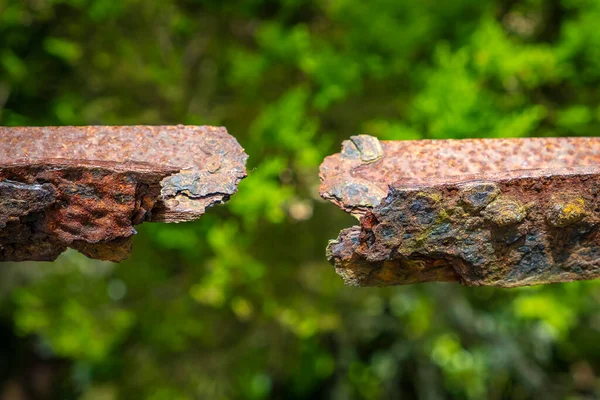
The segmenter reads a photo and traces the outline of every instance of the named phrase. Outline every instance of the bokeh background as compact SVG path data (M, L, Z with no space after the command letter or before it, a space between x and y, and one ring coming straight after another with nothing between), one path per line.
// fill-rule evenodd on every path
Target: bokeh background
M198 222L173 225L147 223L139 227L132 257L119 265L94 261L70 251L53 263L3 264L0 269L0 399L165 399L593 399L600 395L600 283L584 282L519 289L463 288L455 284L431 284L380 289L344 287L323 255L327 241L355 221L318 197L318 167L324 156L339 151L341 141L353 134L368 133L384 139L597 135L600 127L600 0L367 0L0 0L0 124L5 125L161 124L224 124L249 153L249 175L228 204L213 208Z

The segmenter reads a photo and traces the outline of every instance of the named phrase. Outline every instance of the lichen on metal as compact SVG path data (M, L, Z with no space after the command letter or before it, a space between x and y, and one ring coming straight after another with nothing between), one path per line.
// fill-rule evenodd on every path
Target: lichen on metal
M376 160L364 160L362 148L375 149L373 137L361 135L344 142L341 153L327 157L321 166L321 196L360 219L360 224L342 231L337 239L329 242L326 255L347 284L359 286L383 286L435 281L456 282L469 286L492 286L509 287L600 278L600 138L553 138L387 141L379 142L381 151Z
M0 261L53 260L69 246L92 258L119 261L129 256L134 226L144 221L174 222L191 221L201 216L209 206L226 201L237 189L238 182L246 176L245 164L247 156L236 140L222 127L174 126L142 126L34 127L0 128Z

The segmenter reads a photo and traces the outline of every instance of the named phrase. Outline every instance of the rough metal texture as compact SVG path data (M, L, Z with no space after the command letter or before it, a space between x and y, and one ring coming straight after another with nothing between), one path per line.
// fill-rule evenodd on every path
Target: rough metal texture
M131 249L131 237L135 232L133 225L149 220L167 222L189 221L200 217L208 207L226 200L236 191L238 182L246 176L245 164L247 157L240 145L223 128L184 126L130 126L126 127L56 127L34 128L0 128L0 261L53 260L69 246L92 258L117 261L127 258Z
M321 195L360 219L360 225L342 231L338 239L330 242L327 251L328 257L348 285L379 286L434 281L458 282L470 286L484 285L508 287L598 278L600 272L600 138L550 138L380 142L375 138L361 134L344 143L342 153L327 157L321 167Z

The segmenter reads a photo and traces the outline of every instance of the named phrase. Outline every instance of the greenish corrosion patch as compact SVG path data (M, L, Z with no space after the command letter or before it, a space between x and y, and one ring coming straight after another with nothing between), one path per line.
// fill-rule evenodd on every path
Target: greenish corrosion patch
M565 227L581 220L587 215L586 204L584 199L574 194L559 194L552 197L546 216L549 223L556 227Z
M382 147L378 139L372 136L368 135L357 135L350 138L351 142L355 145L358 150L361 160L365 163L371 163L376 161L382 158L384 154Z
M519 201L513 198L504 197L500 197L488 205L481 213L485 218L493 222L498 226L503 227L513 225L522 222L527 215L526 207Z

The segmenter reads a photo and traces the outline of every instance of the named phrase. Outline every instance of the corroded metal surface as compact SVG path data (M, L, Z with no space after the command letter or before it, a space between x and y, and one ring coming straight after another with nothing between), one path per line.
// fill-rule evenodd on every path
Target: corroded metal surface
M177 222L196 219L204 213L206 208L226 200L236 191L238 182L246 176L245 164L247 156L236 140L222 127L177 125L179 126L99 126L77 127L40 127L0 128L0 165L17 161L34 161L52 158L119 162L140 162L160 166L172 166L180 171L163 180L160 202L152 217L153 221Z
M197 218L205 212L206 208L226 200L236 191L238 182L246 176L245 163L247 157L240 145L223 128L183 126L131 126L127 127L57 127L35 128L0 128L0 260L52 260L69 246L93 258L118 261L127 257L131 248L130 238L135 232L133 226L147 220L167 222L189 221Z
M598 278L600 274L600 138L554 138L379 142L380 154L375 157L377 139L363 135L344 142L342 153L328 157L321 166L321 195L359 218L360 225L342 231L338 239L331 241L327 249L328 257L347 284L362 286L379 286L434 281L458 282L470 286L486 285L508 287ZM370 149L366 160L362 155L365 148Z

